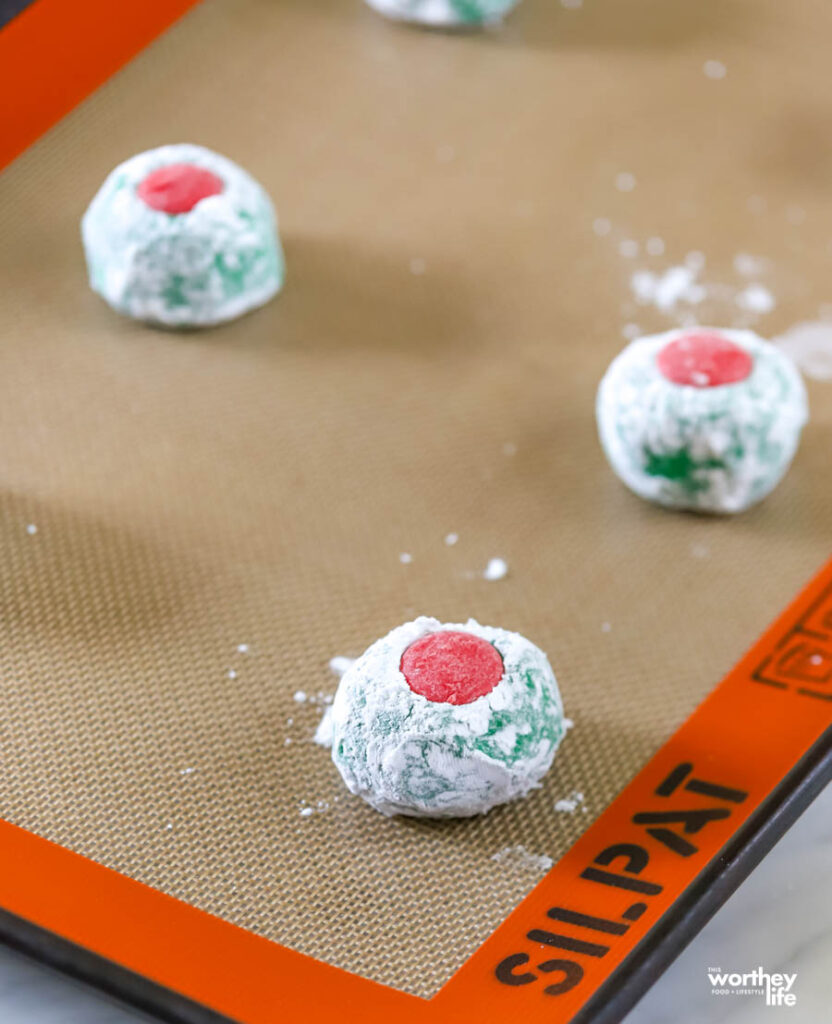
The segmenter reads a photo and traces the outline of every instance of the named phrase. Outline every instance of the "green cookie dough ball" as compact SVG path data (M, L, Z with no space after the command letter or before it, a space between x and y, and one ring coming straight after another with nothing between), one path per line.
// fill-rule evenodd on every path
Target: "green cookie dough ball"
M806 392L801 376L789 358L750 331L696 328L672 331L634 341L615 358L599 386L596 412L601 443L613 470L628 487L643 498L672 508L714 513L740 513L769 494L785 474L795 454L808 413Z
M453 27L478 26L499 22L520 0L367 0L368 4L376 10L390 18L437 27Z
M332 708L332 758L348 788L383 813L431 817L469 816L484 813L496 805L524 796L547 772L567 728L557 682L544 652L518 634L469 621L463 625L445 624L423 616L397 628L371 646L343 675Z
M82 234L91 286L117 311L132 318L170 327L203 327L231 320L267 302L283 286L284 262L271 201L260 185L235 163L203 147L183 144L165 146L133 156L112 171L93 199L82 220Z

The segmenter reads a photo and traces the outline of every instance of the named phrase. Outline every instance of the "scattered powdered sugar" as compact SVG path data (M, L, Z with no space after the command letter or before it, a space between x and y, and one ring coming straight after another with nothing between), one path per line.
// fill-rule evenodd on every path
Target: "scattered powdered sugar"
M710 59L705 61L703 68L703 72L705 76L713 80L717 80L724 79L727 74L727 69L724 63L717 60Z
M329 668L331 672L340 678L351 666L356 659L344 656L335 656L329 660Z
M593 231L597 236L602 237L610 234L612 227L611 221L607 218L599 217L593 221Z
M306 800L300 801L299 813L303 818L308 818L317 813L320 814L330 809L330 803L326 800L320 799L312 803ZM339 797L335 796L333 800L337 801Z
M490 559L483 573L483 579L490 581L497 581L506 577L509 570L508 564L504 559L495 557Z
M665 250L665 243L663 239L656 236L654 236L647 239L645 246L646 252L650 255L659 256L663 254Z
M767 261L762 258L744 252L740 252L735 255L733 262L734 269L740 276L747 277L751 277L758 276L766 271L768 265Z
M568 731L574 727L575 723L571 718L564 717L563 722L564 730Z
M738 293L735 300L737 305L744 310L762 315L770 312L775 308L776 302L771 292L764 286L758 283L748 285L743 291Z
M242 654L246 654L250 652L250 645L246 643L240 643L237 647L237 652Z
M671 267L659 275L649 270L637 270L630 279L631 289L636 302L642 305L653 305L661 312L666 313L671 312L681 300L691 305L700 303L705 296L704 290L696 282L698 274L695 268L685 265Z
M411 553L404 552L399 555L399 561L403 564L411 564L413 559Z
M26 525L26 533L31 536L35 535L38 531L38 527L33 523L31 523Z
M578 791L572 791L568 798L562 798L555 802L554 809L556 812L569 813L574 813L578 806L584 802L584 795Z
M758 280L748 280L767 272L768 262L747 253L738 253L734 258L734 272L742 281L738 283L701 280L706 263L705 254L695 250L686 255L683 262L658 271L645 268L636 269L630 276L630 290L637 306L652 307L681 326L692 326L699 322L697 307L706 302L719 304L723 312L713 319L726 319L726 306L732 309L736 321L737 309L744 318L756 318L770 313L776 306L776 298L770 289ZM660 255L658 246L650 247L649 243L645 247L649 255ZM632 333L628 324L623 333L629 339ZM619 255L626 255L619 244Z
M229 669L227 672L227 677L231 680L236 679L238 675L237 671L233 669Z
M323 705L324 709L313 737L314 743L327 748L331 748L333 740L332 702L335 696L321 692L316 695L307 695L307 703ZM345 656L335 656L328 661L331 672L340 678L354 663L356 659Z
M609 633L612 628L611 623L607 621L601 622L601 631L605 633Z
M305 694L303 702L313 705L331 705L334 699L334 695L321 691L316 694Z
M333 729L332 706L326 706L318 726L314 735L314 742L319 745L327 748L331 748L333 741Z
M491 859L499 864L512 868L542 872L550 870L554 865L553 859L545 855L537 855L530 852L520 844L506 847L493 854Z
M294 701L300 703L304 703L307 701L308 697L305 691L299 690L294 693L293 697Z
M640 250L639 243L632 239L624 239L619 243L618 248L619 253L622 257L631 259L637 257Z
M444 543L448 546L454 546L458 542L459 538L458 533L450 533L445 536Z
M706 262L705 254L698 250L691 250L686 254L684 262L686 266L695 271L700 272L704 269Z
M704 559L709 558L710 550L707 545L699 543L695 543L691 545L690 552L693 558Z
M615 186L619 191L627 193L633 191L636 186L637 182L635 177L632 173L624 171L619 173L615 179Z
M774 344L785 354L791 358L806 376L819 381L832 381L832 322L817 321L798 323L779 336L773 339Z

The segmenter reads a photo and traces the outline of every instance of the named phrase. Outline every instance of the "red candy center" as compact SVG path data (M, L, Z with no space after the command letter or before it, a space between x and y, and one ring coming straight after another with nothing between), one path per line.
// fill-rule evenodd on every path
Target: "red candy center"
M150 173L138 186L137 193L142 200L153 209L173 215L189 212L202 199L224 192L224 184L221 178L206 169L187 163L177 163L162 167Z
M469 703L490 692L501 680L504 670L502 658L494 646L484 639L465 632L444 631L430 634L415 642L406 649L401 659L401 669L411 689L431 701L459 705Z
M657 355L658 368L665 378L677 384L703 388L735 383L745 379L751 374L753 367L752 357L741 347L718 333L705 331L687 333L664 346Z

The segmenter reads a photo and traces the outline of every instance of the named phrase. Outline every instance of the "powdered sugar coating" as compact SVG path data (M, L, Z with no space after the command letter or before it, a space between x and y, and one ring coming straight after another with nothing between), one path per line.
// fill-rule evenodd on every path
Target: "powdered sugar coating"
M670 507L717 513L740 513L769 494L785 474L796 452L802 428L809 416L805 386L794 364L772 345L749 331L723 329L718 332L748 352L755 363L749 376L740 382L705 388L674 384L660 373L656 357L663 347L687 333L679 329L633 341L611 364L600 385L597 398L597 417L601 442L612 467L625 484L642 497Z
M396 628L375 643L346 671L339 685L332 711L333 740L332 757L348 788L383 813L433 817L469 816L483 813L498 804L524 796L547 772L565 732L562 701L555 677L544 653L522 635L470 621L464 624L444 624L433 618L422 617ZM504 661L504 676L489 693L463 706L432 702L411 690L400 669L402 655L409 645L427 634L438 631L467 631L494 644Z
M136 155L115 168L102 185L82 218L82 234L91 286L117 311L133 318L171 327L209 326L232 319L268 301L282 286L285 265L277 234L274 210L267 194L248 173L228 159L199 145L167 145ZM190 211L174 215L152 208L138 196L137 188L149 174L167 165L188 163L216 174L224 183L223 192L201 199Z

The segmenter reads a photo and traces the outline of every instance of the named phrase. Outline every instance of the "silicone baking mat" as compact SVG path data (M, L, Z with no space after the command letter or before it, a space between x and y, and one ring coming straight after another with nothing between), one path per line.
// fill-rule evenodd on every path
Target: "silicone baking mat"
M731 521L669 514L633 499L610 474L594 436L593 392L628 323L646 331L675 323L682 312L632 302L632 273L686 264L712 284L689 312L703 322L752 323L771 336L828 299L828 52L832 12L816 2L588 2L578 11L527 0L498 33L441 36L389 24L355 0L206 0L9 167L0 180L2 505L2 815L8 822L274 944L390 988L364 988L387 1013L393 996L435 997L542 877L532 869L493 859L511 845L560 861L830 554L829 385L809 383L814 414L788 480L763 506ZM381 633L420 612L456 622L467 616L521 631L550 653L574 727L540 791L475 821L436 823L385 819L346 793L313 733L335 680L326 666L333 655L356 655ZM169 141L197 141L232 156L262 181L277 202L289 271L284 294L266 309L211 333L169 334L121 321L87 290L77 230L82 210L110 167L133 152ZM820 734L829 704L805 697L796 713L767 703L792 690L754 684L759 720L739 701L718 744L697 733L687 776L750 800L713 833L721 843ZM220 965L197 940L159 980L244 1020L263 1020L230 975L208 999ZM144 939L129 955L118 937L97 950L136 969L161 932L150 893L129 905ZM745 735L772 778L715 778L706 770ZM291 978L310 980L305 1006L336 992L344 978L291 956ZM752 255L777 308L767 313L744 299L740 254ZM40 881L52 903L76 868L43 852L55 881ZM90 922L103 877L81 870ZM781 750L769 727L793 713L800 721ZM509 576L491 583L481 573L491 556L507 559ZM584 798L572 814L553 807L578 791ZM262 981L288 999L279 972ZM531 982L502 990L541 994ZM727 76L703 74L716 59Z

